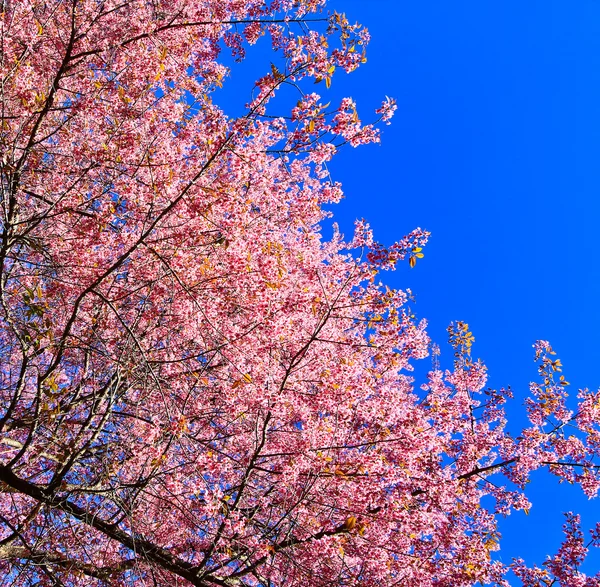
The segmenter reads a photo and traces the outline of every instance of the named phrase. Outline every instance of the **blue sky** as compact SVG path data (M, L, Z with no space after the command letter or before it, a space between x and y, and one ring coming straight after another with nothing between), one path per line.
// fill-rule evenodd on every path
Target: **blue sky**
M431 337L443 344L450 320L468 321L477 341L473 352L487 363L492 387L511 385L516 396L508 411L516 427L524 424L522 402L536 373L531 345L538 338L550 340L562 361L571 392L580 387L599 388L600 310L599 242L600 142L600 0L505 0L496 3L485 0L331 0L329 6L366 25L372 34L367 64L351 75L335 74L330 92L333 100L345 95L354 97L364 121L387 94L397 99L399 109L390 127L385 127L381 145L342 150L330 166L334 178L343 182L346 198L333 212L343 231L350 235L355 217L368 219L378 240L389 244L417 226L432 231L432 238L415 270L405 266L385 277L390 286L413 289L416 314L429 320ZM529 516L517 513L501 523L503 561L518 555L539 564L560 545L563 510L581 511L585 528L600 520L600 501L588 501L579 490L557 484L552 477L536 473L528 491L534 505ZM259 46L242 67L234 67L223 97L246 102L254 79L268 70L268 56ZM586 569L591 574L600 570L600 553L594 553Z
M379 146L344 151L331 166L334 176L344 182L347 198L335 212L342 226L348 227L354 215L367 217L380 240L389 242L418 225L433 232L424 258L413 271L405 267L388 277L392 285L411 288L416 296L415 312L429 320L431 337L443 342L448 322L459 319L469 323L476 338L474 353L488 364L491 386L512 385L516 398L508 411L517 424L524 423L522 403L529 381L536 377L531 344L538 338L549 340L562 360L571 388L599 386L598 355L600 331L599 220L600 160L600 1L543 0L490 2L478 0L404 2L399 0L344 0L344 12L366 24L372 35L367 65L343 82L362 110L375 107L385 93L398 99L398 113ZM528 491L534 504L529 517L516 513L500 525L504 538L502 556L505 562L517 555L539 563L559 546L563 510L580 511L587 527L600 520L599 501L588 501L577 488L565 487L542 473L535 475ZM600 558L596 552L587 565L588 572L600 571Z

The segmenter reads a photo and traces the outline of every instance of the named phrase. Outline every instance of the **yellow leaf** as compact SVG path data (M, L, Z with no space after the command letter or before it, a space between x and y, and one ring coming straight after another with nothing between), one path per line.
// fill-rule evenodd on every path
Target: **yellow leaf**
M416 265L416 258L413 256L411 256L409 260L409 264L411 268L414 268Z
M345 520L344 524L344 528L348 530L353 530L356 525L357 521L356 517L352 516L350 516Z
M247 374L244 374L243 378L247 384L252 382L252 378L250 374L249 373L245 373Z
M42 35L44 30L42 25L39 21L35 24L37 24L37 29L38 35Z
M328 73L330 74L333 74L335 70L335 65L333 65L328 69Z
M271 68L273 76L274 76L275 80L279 81L283 79L284 79L285 76L279 71L275 65L271 63Z
M328 76L326 79L325 77L325 84L328 89L331 87L331 80Z

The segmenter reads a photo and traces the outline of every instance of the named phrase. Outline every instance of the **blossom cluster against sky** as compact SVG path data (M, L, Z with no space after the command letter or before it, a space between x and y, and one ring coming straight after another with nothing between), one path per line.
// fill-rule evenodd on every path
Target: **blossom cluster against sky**
M516 396L509 409L514 431L526 424L522 402L535 375L532 344L537 339L549 339L562 361L572 394L580 387L600 387L599 355L600 323L599 234L600 152L600 1L545 0L486 2L475 0L409 2L400 0L332 0L329 6L366 25L372 36L367 63L351 75L335 75L330 89L315 85L315 90L333 100L352 95L365 122L387 95L396 98L399 107L392 125L384 129L381 145L344 149L329 166L334 179L343 182L346 199L332 210L343 232L351 236L354 218L365 218L375 230L376 239L389 244L418 226L433 232L424 257L413 270L406 265L385 277L391 286L412 289L416 299L414 312L428 320L431 337L442 344L450 320L468 321L476 339L474 354L486 361L492 387L511 386ZM578 489L561 486L540 472L528 492L534 504L528 517L520 511L502 524L504 561L518 555L538 564L561 544L562 511L581 511L584 529L600 519L598 502L588 502ZM258 67L268 67L269 53L259 44L242 66L233 67L222 94L223 105L235 112L249 97ZM585 571L600 571L600 555L591 553ZM442 346L442 365L451 361L449 349Z

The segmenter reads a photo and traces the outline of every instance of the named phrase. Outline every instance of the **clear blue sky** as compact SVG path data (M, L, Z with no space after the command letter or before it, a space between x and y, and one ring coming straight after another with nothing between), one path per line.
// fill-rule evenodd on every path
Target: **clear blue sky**
M423 260L411 271L407 265L386 276L390 285L414 290L417 315L428 319L431 337L443 344L448 323L453 320L468 321L476 338L474 354L487 362L492 387L511 385L516 396L508 411L517 426L526 424L521 404L536 373L531 345L538 338L550 340L562 361L573 393L579 387L599 388L600 288L599 264L600 242L600 0L455 0L331 0L330 6L367 25L372 35L367 64L350 76L335 74L330 92L333 100L345 94L355 98L364 121L386 95L397 98L398 110L391 127L385 127L382 145L344 150L331 165L332 175L343 183L347 199L333 210L343 232L351 234L354 217L365 217L371 224L379 241L391 243L418 225L433 232ZM521 512L502 522L502 559L509 562L516 554L539 564L560 545L563 510L580 511L587 528L600 521L600 500L588 501L578 489L562 486L545 474L536 474L529 490L534 505L528 518ZM234 67L224 94L247 102L253 79L268 70L269 56L260 48L241 69ZM594 553L585 571L600 571L600 553Z

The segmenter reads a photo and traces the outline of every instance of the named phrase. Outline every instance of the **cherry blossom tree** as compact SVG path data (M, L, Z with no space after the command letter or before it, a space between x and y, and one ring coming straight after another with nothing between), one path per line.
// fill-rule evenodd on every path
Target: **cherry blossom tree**
M464 322L449 327L455 366L443 372L424 328L405 306L410 294L382 286L379 274L405 259L414 267L429 234L419 228L388 248L376 242L366 222L358 222L353 238L322 239L323 205L341 199L341 188L328 174L327 163L339 148L378 141L377 122L388 122L396 106L387 98L370 124L363 124L350 97L332 106L323 98L337 70L354 71L365 59L368 32L338 12L326 12L325 0L6 0L1 4L0 260L0 586L354 586L506 584L506 568L493 557L499 546L497 516L530 507L523 491L531 472L542 467L595 497L600 483L594 459L600 451L600 393L580 391L578 407L567 407L561 364L546 341L535 344L540 377L527 404L530 426L514 439L506 432L503 406L510 392L486 389L486 368L471 356L473 336ZM599 586L600 579L582 576L579 568L589 546L600 543L598 527L587 542L575 514L568 514L564 546L540 568L516 561L512 569L524 585ZM227 74L222 51L240 59L263 36L278 52L277 64L267 64L243 117L229 117L212 100ZM434 365L424 385L414 384L411 363L433 352ZM295 96L288 113L272 111L274 95Z

